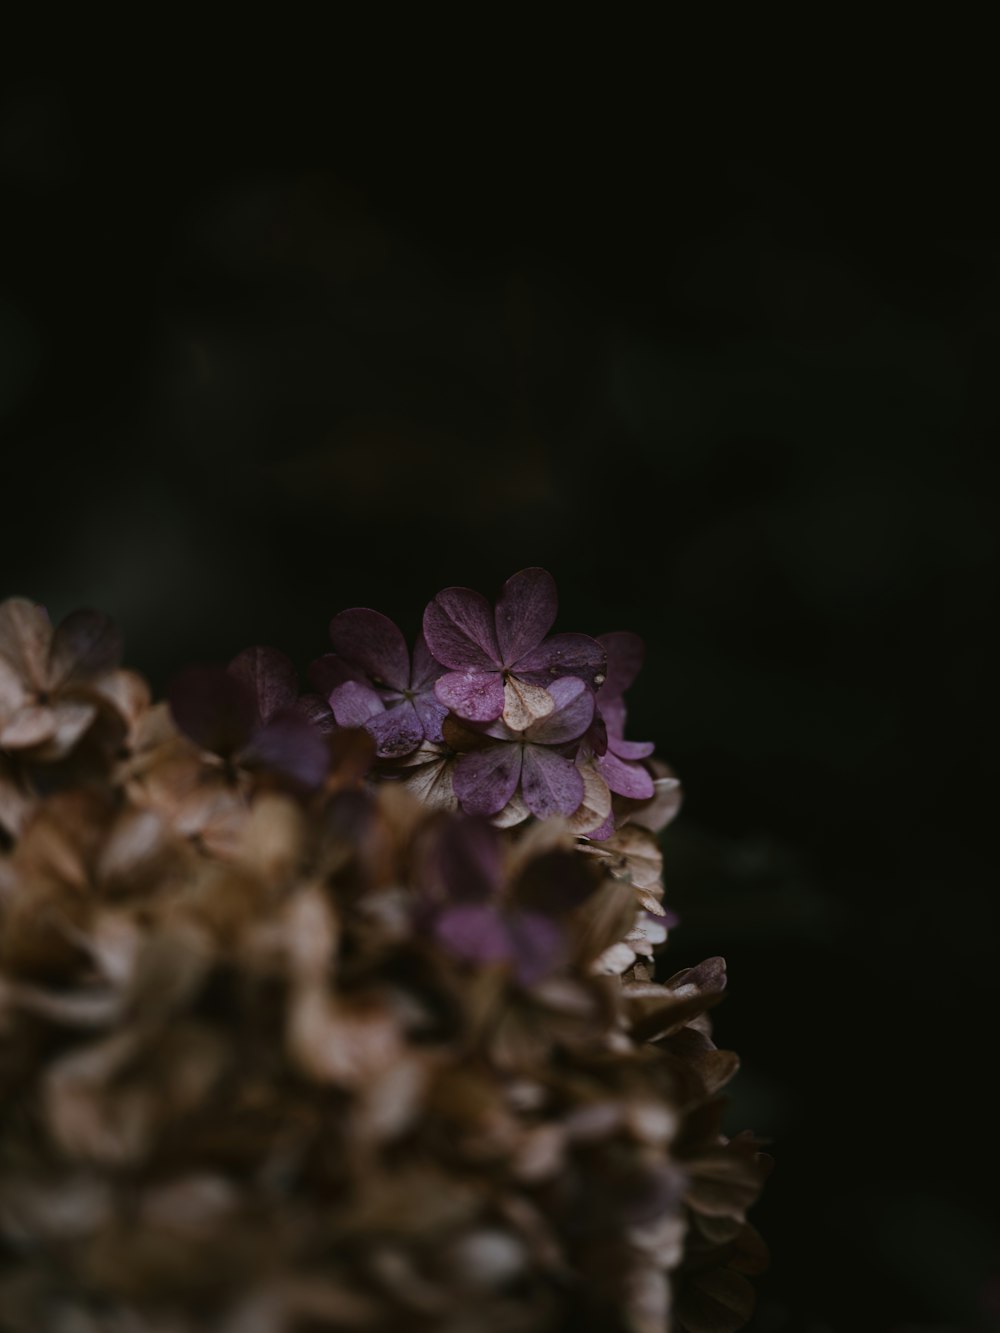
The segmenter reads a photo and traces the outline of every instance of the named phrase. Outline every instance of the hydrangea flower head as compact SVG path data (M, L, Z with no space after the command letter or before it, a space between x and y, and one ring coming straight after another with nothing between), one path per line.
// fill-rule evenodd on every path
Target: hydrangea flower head
M601 684L605 670L604 651L594 639L582 634L549 635L558 607L554 578L542 568L528 568L513 575L504 585L494 609L483 595L465 587L451 587L438 594L426 608L423 623L424 635L432 655L449 670L434 684L438 700L458 717L477 723L489 723L501 717L514 730L522 731L553 712L556 705L549 686L559 677L570 676L583 680L593 690Z

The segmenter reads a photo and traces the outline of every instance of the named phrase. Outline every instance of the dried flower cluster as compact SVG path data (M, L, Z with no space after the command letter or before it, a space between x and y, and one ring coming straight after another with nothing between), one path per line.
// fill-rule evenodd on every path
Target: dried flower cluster
M430 603L412 657L395 625L371 610L347 610L331 622L332 653L309 670L316 694L300 695L295 667L276 649L250 648L225 668L192 668L176 680L168 703L153 703L141 677L120 668L119 637L105 616L78 611L53 629L43 608L21 598L0 604L0 1330L9 1333L309 1333L319 1329L459 1333L612 1330L724 1333L747 1319L765 1250L745 1218L767 1171L756 1139L723 1135L721 1090L738 1061L712 1043L707 1015L726 985L720 958L655 982L652 950L667 937L656 832L677 811L678 784L646 745L624 740L624 695L642 660L634 635L551 635L556 591L544 570L526 570L509 580L494 608L472 591L449 588Z

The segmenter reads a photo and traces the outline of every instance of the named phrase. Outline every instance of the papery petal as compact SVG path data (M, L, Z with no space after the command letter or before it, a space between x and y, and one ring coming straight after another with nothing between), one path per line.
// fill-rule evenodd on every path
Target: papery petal
M551 714L555 708L555 701L545 688L511 677L506 680L504 687L504 700L503 721L512 731L523 732L534 723Z
M338 725L327 699L317 694L307 693L300 696L293 705L296 711L306 718L322 735L330 735L338 731Z
M561 923L550 916L530 911L511 912L507 922L515 974L521 985L531 986L549 975L565 962L568 951L568 941L565 929Z
M0 721L8 717L16 711L26 702L28 694L21 679L21 675L10 662L0 655Z
M511 941L505 921L495 906L488 904L465 904L446 909L436 918L433 928L434 935L440 944L452 954L467 961L488 963L506 960L511 955Z
M456 761L453 780L456 795L467 813L493 815L503 809L515 791L521 774L522 759L521 745L499 742L462 755Z
M597 770L594 761L590 759L582 763L578 759L577 766L584 781L584 797L579 807L570 820L570 826L573 832L579 836L594 836L594 832L606 823L611 813L612 803L611 793L606 783Z
M24 705L9 718L0 731L0 746L11 749L26 749L48 741L55 735L57 722L54 709L45 705Z
M413 796L428 806L435 809L458 810L458 802L453 786L453 772L454 760L447 752L430 750L414 752L429 757L413 764L414 755L407 756L407 766L402 770L399 781Z
M604 755L596 759L597 768L613 793L636 800L643 800L651 798L655 791L653 780L650 774L640 764L624 762L610 750Z
M602 688L602 695L609 698L620 697L633 683L642 667L645 655L645 648L642 638L629 631L619 631L598 636L597 641L605 651L607 662L606 678Z
M281 650L266 646L254 646L240 652L229 664L228 671L245 684L255 698L259 720L265 723L278 712L292 706L298 697L298 674L292 661Z
M225 756L242 747L249 739L255 725L256 705L252 694L246 684L235 677L224 667L189 667L175 679L168 694L171 711L178 728L203 748Z
M412 702L423 728L423 735L428 741L440 742L442 738L442 724L448 713L447 707L438 700L432 689L428 689L414 697Z
M571 759L566 759L541 745L529 744L524 746L524 756L521 774L521 792L528 807L539 819L556 815L571 816L579 807L584 797L584 784L582 776Z
M498 833L489 822L479 817L458 817L444 823L434 844L428 867L437 881L437 886L449 900L455 903L479 902L492 898L498 892L502 877L502 850Z
M549 716L532 725L527 732L527 737L533 744L542 745L564 744L579 738L589 728L594 712L594 697L584 682L576 677L563 677L553 681L548 688L555 703L555 709Z
M415 692L422 692L429 688L433 683L443 672L443 667L432 655L422 631L417 636L414 646L410 679L410 689Z
M609 814L602 824L595 829L591 830L586 836L593 841L603 841L613 836L616 828L614 814Z
M453 587L444 590L428 604L423 617L423 630L427 645L436 660L446 667L459 671L496 669L502 664L495 634L493 611L485 597L469 588Z
M574 676L586 681L591 688L598 688L602 683L606 669L605 651L596 640L583 634L565 633L554 635L514 664L515 674L534 683L546 685L557 677Z
M241 761L249 767L259 767L287 779L304 789L313 789L323 783L328 767L329 753L326 741L305 718L293 710L286 710L277 714L255 734L240 756Z
M332 619L329 629L330 639L337 653L350 664L361 668L374 683L402 691L410 687L410 657L404 637L396 625L385 615L367 608L353 608L339 614Z
M370 718L363 724L375 740L377 755L381 758L396 758L411 752L416 749L424 738L423 726L410 701L405 701Z
M654 772L658 775L654 778L654 795L651 801L632 811L629 817L632 822L653 832L659 832L675 818L681 807L683 799L683 793L680 782L673 776L660 776L660 761L653 761Z
M354 681L348 681L335 688L330 696L330 705L338 725L346 727L364 726L369 720L385 712L385 705L375 689L367 684Z
M483 722L493 721L501 716L504 706L504 689L502 676L497 670L486 671L448 672L435 682L434 689L437 698L447 708L468 721Z
M13 597L0 603L0 655L7 659L26 684L35 690L42 690L47 686L48 658L52 630L48 615L43 607L25 598Z
M110 617L95 610L81 609L70 613L60 623L53 634L49 652L48 678L50 688L56 688L74 681L84 680L113 671L121 664L122 642L120 631Z
M495 828L504 829L515 827L531 818L531 812L525 804L519 792L517 790L501 811L491 817L491 823Z
M328 699L336 687L350 680L366 683L363 671L350 665L333 653L329 653L322 656L311 663L307 671L307 677L319 694Z
M97 714L97 707L89 701L62 698L53 706L56 722L55 732L46 748L46 756L51 759L61 757L69 752L90 726Z
M496 637L502 663L509 666L514 664L540 644L555 621L558 605L555 581L549 571L534 567L519 571L506 581L497 601L495 613Z
M624 740L619 736L609 737L608 750L619 759L628 762L632 762L648 758L654 753L655 747L654 742L637 742Z

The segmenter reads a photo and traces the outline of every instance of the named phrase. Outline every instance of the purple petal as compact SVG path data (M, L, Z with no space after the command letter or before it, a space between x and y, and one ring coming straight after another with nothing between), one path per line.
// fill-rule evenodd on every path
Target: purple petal
M601 693L608 698L619 697L633 684L643 664L645 652L643 640L637 635L628 631L618 631L599 636L597 641L605 651L607 659L606 677Z
M415 750L424 738L423 727L411 703L405 701L399 705L371 717L364 723L365 728L372 736L376 743L376 753L381 758L398 758Z
M449 672L442 676L435 682L434 689L437 699L448 709L467 721L486 722L495 720L502 714L504 706L504 689L502 676L498 670L485 671Z
M506 960L511 954L511 939L504 919L492 904L458 905L447 909L438 916L434 924L434 933L440 944L457 957L470 961L488 963Z
M616 830L615 820L613 812L608 815L606 820L597 828L591 831L586 835L589 840L594 841L602 841L611 837Z
M277 714L255 734L240 756L242 762L248 766L261 768L280 776L305 789L313 789L322 783L326 775L329 759L327 743L306 718L294 710L287 710Z
M525 735L535 745L550 745L563 744L578 739L590 726L594 712L594 697L584 682L576 677L563 677L551 682L548 688L555 702L555 709L551 714L533 725Z
M461 755L456 761L453 782L455 793L466 812L472 814L494 815L503 809L516 790L521 773L522 761L520 745L499 742L484 748Z
M623 737L626 719L626 707L622 696L606 697L602 689L597 700L597 713L605 721L608 737Z
M431 689L416 695L413 700L413 705L422 725L424 737L428 740L438 742L442 741L442 723L448 712L447 707L440 702Z
M359 670L349 665L335 654L329 653L312 662L307 671L308 680L322 696L328 699L335 688L349 680L364 682L364 674Z
M456 817L447 821L442 828L434 849L432 870L446 897L456 903L482 902L495 896L502 880L502 855L500 839L495 829L484 819L476 817Z
M244 650L229 663L228 669L232 675L246 684L256 700L260 720L265 723L278 712L293 705L298 695L298 674L291 660L277 649L265 646L256 646Z
M636 742L624 740L619 736L612 736L608 743L608 750L623 761L637 761L650 757L654 752L656 745L652 742Z
M507 926L516 977L523 986L531 986L549 975L566 961L567 949L567 936L564 928L559 921L540 913L523 911L509 914Z
M542 746L530 744L525 745L521 777L521 792L526 805L539 819L557 815L570 816L579 808L584 796L584 784L582 776L571 759L565 758Z
M112 671L120 665L122 650L121 635L113 621L102 613L86 608L69 613L54 631L49 652L49 688L56 688L75 680L89 679Z
M326 699L319 695L308 693L300 696L296 701L294 705L295 710L309 721L322 735L329 735L334 733L339 729L331 708Z
M596 640L585 635L568 633L554 635L518 661L514 666L515 674L537 684L548 685L553 679L563 676L574 676L586 681L594 689L601 685L606 669L605 651Z
M598 769L611 791L619 795L638 800L648 799L654 795L655 789L652 777L646 770L638 764L624 762L609 750L605 755L596 759Z
M336 687L330 696L330 704L338 725L345 727L364 726L369 720L385 711L385 705L375 689L369 685L353 681L348 681Z
M365 608L355 608L343 612L333 618L329 628L330 639L337 653L348 663L361 669L376 684L402 691L410 687L410 659L406 643L400 630L391 620L379 612Z
M256 721L256 708L253 696L247 685L221 666L189 667L175 679L168 694L171 711L178 728L199 745L221 755L229 755L248 742Z
M432 655L427 645L424 635L421 631L417 636L414 646L412 666L410 680L410 689L415 692L422 692L429 688L442 673L443 667Z
M506 581L497 601L495 615L496 636L502 662L508 666L517 662L542 642L555 620L558 606L555 581L549 572L540 568L530 568L518 572Z
M423 630L427 645L434 658L448 668L459 671L496 669L502 664L496 638L492 608L481 594L467 588L453 587L440 592L427 606L423 620Z

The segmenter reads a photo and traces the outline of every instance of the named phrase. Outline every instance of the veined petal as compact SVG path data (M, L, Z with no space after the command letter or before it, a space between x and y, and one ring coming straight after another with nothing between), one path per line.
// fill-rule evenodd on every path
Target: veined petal
M523 732L534 723L551 714L555 708L555 701L545 688L510 676L504 684L504 700L503 721L512 731Z
M354 608L343 612L333 618L329 628L330 639L337 653L350 664L361 668L374 683L400 691L408 689L410 684L410 657L404 637L394 622L379 612L366 608Z
M513 665L539 645L555 621L558 605L555 581L548 571L535 567L519 571L506 581L497 601L495 613L496 638L500 653L500 660L507 666Z
M501 664L499 649L497 644L492 608L484 596L468 588L454 587L443 590L431 601L424 612L423 630L427 645L436 660L452 670L464 671L472 669L485 670L498 668Z
M609 750L605 755L598 757L595 761L599 771L612 792L636 800L650 799L656 790L651 776L640 764L624 762Z
M527 737L533 744L542 745L564 744L579 738L589 728L594 712L594 698L584 681L574 677L563 677L553 681L548 688L555 704L554 711L548 716L533 724L526 733Z
M364 724L376 743L376 753L381 758L396 758L409 753L416 749L424 738L423 726L412 704L407 700L397 706L373 716Z
M249 688L255 698L259 719L265 723L278 712L293 705L298 695L298 674L292 661L280 650L266 646L254 646L239 653L229 664L228 671Z
M365 683L364 673L355 667L351 666L335 654L329 653L322 656L311 663L307 671L307 677L318 693L328 700L335 688L349 680Z
M502 676L499 671L493 669L487 671L449 672L442 676L435 682L434 689L437 698L446 707L465 720L479 722L490 722L500 717L504 707L504 692Z
M429 741L440 742L442 738L442 723L448 712L446 706L439 701L434 693L431 687L413 697L413 706L422 725L424 737Z
M601 692L609 698L619 697L633 684L643 664L645 653L644 641L637 635L629 631L619 631L598 636L597 641L606 653L607 665L606 678Z
M556 815L570 816L579 808L584 796L584 784L582 776L571 759L565 758L541 745L528 744L523 747L524 755L521 776L521 792L528 807L539 819Z
M410 689L416 692L422 692L429 688L442 673L443 667L432 655L422 631L417 636L414 646L410 679Z
M574 834L591 836L606 823L611 813L612 801L610 789L598 771L592 759L585 762L576 761L584 783L584 797L579 807L570 820L570 826Z
M602 685L606 668L605 652L596 640L583 634L566 633L554 635L516 662L513 667L518 676L538 684L547 684L560 676L574 676L586 681L589 686L596 689Z
M518 744L499 742L485 748L463 754L456 760L453 780L455 793L466 813L490 815L496 814L506 806L517 787L522 767L522 747Z
M337 724L344 727L364 726L369 720L385 712L385 705L375 689L369 685L354 681L347 681L335 688L330 696L330 702Z

